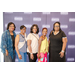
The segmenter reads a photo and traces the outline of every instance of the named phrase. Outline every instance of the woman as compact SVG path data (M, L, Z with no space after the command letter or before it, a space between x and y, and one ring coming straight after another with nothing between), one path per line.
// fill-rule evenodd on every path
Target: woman
M49 36L49 44L50 42L49 47L50 50L49 51L49 61L54 62L64 62L65 60L65 51L67 42L67 38L65 34L61 29L60 26L60 22L55 22L53 26L53 32L52 30Z
M21 62L26 62L27 53L26 44L26 32L25 34L26 30L26 28L23 24L20 28L21 32L16 36L15 41L15 45L16 51L18 55L18 61Z
M37 58L38 46L39 34L38 36L39 29L37 24L33 24L31 28L30 33L27 37L27 44L28 46L27 50L29 59L29 62L36 62Z
M39 39L39 42L38 53L37 57L38 55L38 62L47 62L47 58L48 48L48 43L46 35L47 35L47 28L43 28L42 31L42 35Z
M9 22L11 23L8 23L7 30L2 34L1 45L1 49L4 55L4 61L7 62L15 62L15 54L16 56L15 49L15 39L16 35L14 31L15 29L16 28L14 23L13 22Z

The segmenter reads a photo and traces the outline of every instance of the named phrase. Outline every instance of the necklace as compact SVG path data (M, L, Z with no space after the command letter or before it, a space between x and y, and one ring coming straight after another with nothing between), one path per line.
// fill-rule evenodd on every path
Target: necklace
M60 32L59 31L58 32L54 32L53 31L54 35L56 35Z

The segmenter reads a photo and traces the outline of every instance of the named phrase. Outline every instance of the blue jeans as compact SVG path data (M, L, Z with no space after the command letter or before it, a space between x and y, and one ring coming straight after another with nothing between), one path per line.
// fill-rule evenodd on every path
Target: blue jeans
M26 62L27 58L27 52L23 53L24 52L19 51L20 55L21 53L22 59L19 59L18 57L18 62Z

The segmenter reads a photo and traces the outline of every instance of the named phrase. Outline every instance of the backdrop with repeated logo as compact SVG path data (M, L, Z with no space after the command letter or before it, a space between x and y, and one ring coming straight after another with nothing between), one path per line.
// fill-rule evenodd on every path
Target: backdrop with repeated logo
M39 36L41 36L42 35L41 31L42 33L42 28L45 27L49 28L48 29L48 33L47 36L49 39L49 34L50 32L53 28L53 24L57 21L59 21L61 24L61 28L65 33L68 39L68 41L66 49L66 61L68 62L72 61L70 62L74 62L75 60L75 12L3 12L3 23L4 29L3 30L5 31L7 27L7 25L10 21L11 22L15 23L16 27L16 31L15 29L16 34L20 33L20 27L21 25L25 25L27 27L26 34L28 35L30 32L30 28L33 24L37 24L39 27L40 33L39 31ZM49 60L49 53L48 55L48 62ZM27 57L27 61L30 61L28 59L28 55ZM18 61L17 57L16 60L15 58L16 62Z

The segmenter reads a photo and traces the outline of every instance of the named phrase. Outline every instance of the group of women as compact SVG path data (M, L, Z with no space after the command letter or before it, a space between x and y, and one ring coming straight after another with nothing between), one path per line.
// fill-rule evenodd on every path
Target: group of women
M60 26L60 22L55 22L53 26L53 30L51 31L49 35L49 39L48 40L46 36L48 31L48 29L47 28L43 28L42 30L42 34L40 38L38 34L39 32L39 28L37 24L33 24L30 30L30 32L27 37L26 32L26 27L24 25L20 26L20 33L16 35L14 31L16 28L15 24L13 22L9 22L11 23L8 23L7 30L3 32L5 33L2 34L1 45L1 49L4 55L4 61L7 62L15 62L16 52L17 54L19 63L20 62L26 62L27 58L27 54L28 54L29 62L36 62L37 58L38 60L38 62L47 62L47 55L49 51L49 61L52 62L63 62L67 61L65 59L66 46L67 42L67 38L65 33L61 30Z

